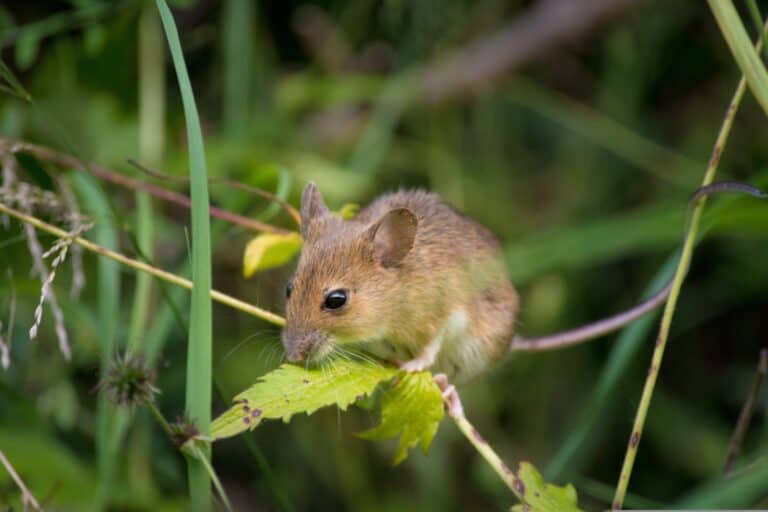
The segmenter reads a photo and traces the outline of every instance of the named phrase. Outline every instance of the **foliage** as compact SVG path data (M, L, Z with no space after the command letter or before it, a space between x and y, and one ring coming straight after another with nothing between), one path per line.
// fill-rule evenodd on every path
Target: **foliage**
M380 424L359 434L364 439L376 440L399 437L398 444L392 463L396 466L406 459L409 450L419 445L424 453L426 454L444 415L442 395L429 371L403 374L392 387L386 389L382 398Z
M685 205L710 160L713 140L741 71L752 77L718 170L718 179L768 184L763 76L765 56L748 49L757 36L754 0L709 3L716 11L682 0L667 3L617 2L611 16L587 19L591 9L561 10L549 2L434 2L210 2L170 1L203 132L214 207L273 225L278 233L297 229L280 205L216 182L217 178L255 186L297 206L304 182L316 180L332 210L340 214L398 187L419 187L436 192L498 236L521 300L517 327L522 335L546 334L603 317L639 300L654 275L669 275L685 225ZM78 273L72 252L52 283L73 348L70 362L58 353L54 316L44 314L35 341L27 336L41 292L22 223L0 215L0 350L8 349L9 367L0 371L0 447L46 509L99 509L96 493L105 492L103 510L190 510L185 459L144 408L109 425L93 391L105 375L102 331L114 333L114 352L140 355L157 376L155 407L171 418L184 411L186 391L215 382L223 400L278 368L282 351L276 326L224 306L214 307L210 378L183 366L190 325L189 292L152 276L149 292L123 264L100 283L101 259L84 252L81 271L87 282L79 299L69 294ZM765 508L766 469L765 392L760 397L733 476L723 477L722 465L731 431L752 379L755 357L766 341L765 305L768 216L765 206L727 197L712 202L701 217L701 234L679 301L626 501L626 508ZM125 163L129 158L176 178L189 176L194 137L188 134L180 88L149 85L167 104L153 130L140 120L146 98L137 44L148 40L139 28L142 12L157 14L154 2L80 0L68 2L7 2L0 6L0 135L43 145L118 175L185 196L190 194L189 182L144 175ZM384 377L375 393L342 415L329 406L303 421L265 423L255 432L216 444L211 465L237 510L432 510L507 509L511 494L470 445L444 425L426 457L411 457L393 471L390 454L338 433L390 426L399 409L370 410L369 403L389 403L398 385ZM550 481L575 483L584 510L610 508L620 453L626 443L653 344L654 319L614 338L550 354L517 356L460 390L469 418L506 460L534 460ZM151 210L135 203L133 190L98 179L103 197L77 200L96 226L82 235L95 241L99 229L110 228L119 252L178 276L191 276L189 245L197 246L186 208L153 197ZM291 258L249 280L242 279L244 247L261 232L215 219L210 229L212 287L280 315ZM72 174L89 171L73 161L54 163L25 151L7 190L7 161L2 161L0 204L23 182L61 203ZM509 28L515 52L512 66L484 77L481 66ZM457 76L470 86L443 100L425 92L426 83L446 84ZM0 507L21 505L8 475L0 468ZM453 57L479 48L483 57L451 76ZM166 141L162 160L144 154L141 140ZM399 424L400 444L430 429ZM107 486L98 462L107 453L115 480ZM106 452L96 444L104 428L112 430ZM174 77L170 59L160 63L159 77ZM38 230L41 248L52 247L55 238ZM207 438L190 422L183 436ZM563 20L581 29L568 38ZM165 42L161 40L152 55L165 55ZM131 302L147 314L134 316Z
M342 206L339 210L334 213L340 217L345 220L350 220L356 216L360 209L360 205L356 203L347 203Z
M266 270L286 264L295 256L302 246L302 238L296 231L283 234L277 233L266 233L258 235L249 241L245 248L243 259L243 276L248 278L258 271Z
M190 307L190 319L187 354L187 367L185 411L203 434L209 434L211 418L212 372L212 312L211 289L212 283L210 202L208 190L208 175L201 127L194 95L174 18L165 0L156 1L170 50L175 69L183 105L188 145L191 209L191 253L193 286ZM210 458L208 446L204 446L200 451L202 455L196 458L189 458L188 470L191 505L196 512L210 511L210 492L211 466L201 459Z
M289 421L293 415L300 413L311 414L321 407L335 405L344 411L351 404L372 393L381 381L390 379L397 373L395 369L370 362L338 359L326 364L308 369L292 364L285 364L259 379L254 385L234 397L235 404L213 422L211 432L214 440L226 438L256 427L265 419L281 419L285 422Z
M709 4L738 65L745 77L753 93L767 115L768 113L768 73L746 30L732 1L728 0L709 0Z
M575 488L571 484L561 487L545 483L542 476L532 464L524 461L520 463L516 476L522 484L521 488L524 496L524 503L511 508L511 512L576 512L580 510L577 505L577 496Z

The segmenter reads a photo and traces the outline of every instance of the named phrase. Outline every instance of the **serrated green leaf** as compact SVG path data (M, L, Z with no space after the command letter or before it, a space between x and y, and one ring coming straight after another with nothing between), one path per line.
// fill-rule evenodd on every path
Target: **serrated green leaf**
M323 367L306 369L301 366L286 364L260 378L254 385L234 398L235 404L212 423L211 434L214 440L230 437L258 426L263 419L281 419L287 423L294 414L303 413L311 414L321 407L336 405L343 411L352 403L371 393L381 381L390 379L397 374L397 369L366 361L335 360Z
M362 438L374 440L399 437L398 446L392 463L396 465L407 458L409 450L419 444L423 452L426 453L444 415L442 394L429 372L405 373L393 387L385 391L382 400L381 421L378 426L358 434Z
M287 234L275 233L268 233L259 235L252 239L247 245L245 249L243 261L243 269L244 277L251 277L255 272L280 266L291 260L300 249L302 245L302 239L298 232L292 232Z
M527 462L521 462L516 477L521 484L519 488L523 503L512 507L510 512L582 512L578 507L578 500L575 488L570 484L561 487L545 483L542 476L534 466Z

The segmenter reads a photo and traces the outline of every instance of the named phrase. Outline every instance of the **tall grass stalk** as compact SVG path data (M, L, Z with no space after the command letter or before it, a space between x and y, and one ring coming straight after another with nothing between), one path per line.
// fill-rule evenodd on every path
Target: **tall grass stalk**
M707 201L704 196L694 207L689 226L683 244L680 260L676 269L670 294L664 309L656 343L629 440L616 489L612 506L614 510L622 508L637 452L668 338L672 320L685 276L690 264L702 214ZM740 36L733 36L740 30L729 25L735 23L734 15L743 33L743 27L730 1L709 0L710 6L744 74L739 82L725 115L712 152L701 186L710 185L713 181L729 136L736 115L748 83L765 110L768 112L768 81L764 89L759 78L760 73L753 69L745 67L745 63L741 59L752 60L744 50ZM756 57L761 45L762 38L758 38L757 51L750 45L751 54ZM758 58L758 65L764 75L765 70ZM767 101L764 105L761 96Z
M117 350L120 309L119 299L120 289L120 267L117 262L101 258L98 262L98 316L97 329L100 347L100 374L105 376ZM110 446L115 426L115 406L101 393L98 399L96 436L97 458L97 466L99 481L93 506L95 510L102 510L107 504L116 466L115 460L111 453ZM83 201L87 213L98 220L94 229L94 237L102 246L111 249L116 249L118 245L117 231L110 220L113 216L104 191L96 179L82 171L73 175L73 183Z
M568 435L556 454L552 458L544 474L547 479L554 480L562 477L565 472L572 473L578 469L573 466L585 458L598 444L596 435L600 425L609 415L610 408L617 396L616 392L623 377L638 353L652 328L656 315L651 313L628 326L622 331L611 350L606 363L586 406L582 410L579 418L572 427L568 428ZM675 264L679 259L677 252L663 265L646 290L644 295L648 296L656 292L671 279Z
M251 98L254 73L253 56L253 49L255 45L253 30L254 12L254 2L250 0L226 0L224 4L223 21L224 94L223 111L223 127L226 134L231 137L241 140L246 138L249 132L249 122L252 114L251 110L252 104Z
M736 9L731 0L707 0L723 35L731 50L732 54L753 94L767 115L768 113L768 72L759 57L759 48L755 49L749 37ZM762 43L762 34L758 40Z
M186 414L192 419L203 436L209 435L211 416L212 370L212 307L210 295L211 289L211 256L208 181L202 135L192 88L187 71L178 34L171 11L164 0L156 0L175 68L184 108L189 149L190 182L192 207L192 291L187 362L186 391ZM192 509L206 512L211 506L210 493L211 479L204 463L196 458L188 458L188 474ZM210 446L204 446L201 452L202 457L210 458Z
M157 12L151 5L146 4L140 16L138 30L139 124L139 153L142 160L154 166L160 166L164 147L165 86L163 37ZM143 352L143 343L152 296L152 275L137 270L134 294L126 346L126 355L137 355ZM151 197L147 192L137 190L135 194L136 208L136 243L141 254L152 256L153 251L154 225ZM113 427L110 432L106 452L113 466L121 457L121 447L134 412L123 407L115 411ZM148 447L146 443L140 446L132 446L132 460L146 464L150 460L148 456L138 456L137 450L147 451ZM141 473L148 474L150 468L144 467Z
M165 110L165 58L160 21L156 11L149 6L145 6L140 18L138 43L139 89L139 153L141 160L156 168L161 168L165 142L164 130ZM146 329L148 312L150 306L152 277L146 273L136 272L136 286L129 329L127 349L134 354L142 349L143 333ZM154 249L154 227L152 203L148 193L136 190L136 241L140 252L151 259Z

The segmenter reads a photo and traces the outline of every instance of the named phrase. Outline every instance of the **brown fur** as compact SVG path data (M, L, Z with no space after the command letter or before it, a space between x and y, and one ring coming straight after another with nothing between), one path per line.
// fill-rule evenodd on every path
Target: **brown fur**
M497 240L487 229L448 206L438 196L419 190L398 192L381 196L352 220L344 221L329 213L314 184L308 184L302 198L302 232L305 242L293 281L293 290L286 309L287 324L282 336L289 360L318 359L348 343L355 343L376 355L404 360L418 357L436 336L444 336L445 340L431 365L432 371L445 373L454 381L464 381L479 373L506 353L512 336L518 307L517 293L507 277ZM325 294L336 289L345 289L349 292L347 305L337 310L327 310L322 307Z

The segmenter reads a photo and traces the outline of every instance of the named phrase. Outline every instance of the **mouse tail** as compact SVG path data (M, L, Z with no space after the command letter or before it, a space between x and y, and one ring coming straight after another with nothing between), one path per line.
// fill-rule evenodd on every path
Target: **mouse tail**
M666 301L672 286L672 280L663 289L654 295L630 309L607 318L570 330L541 337L527 338L518 335L514 336L510 344L510 351L540 351L557 349L581 343L618 330L655 309ZM692 208L698 201L715 192L735 191L745 193L762 200L768 199L768 194L751 185L739 182L724 181L714 183L700 187L690 197L688 203L688 216ZM689 230L686 226L685 237L689 237Z
M586 325L569 330L545 336L528 338L515 334L510 344L510 351L539 351L559 349L591 340L616 331L657 308L666 301L672 286L672 280L664 288L652 296L628 310Z

